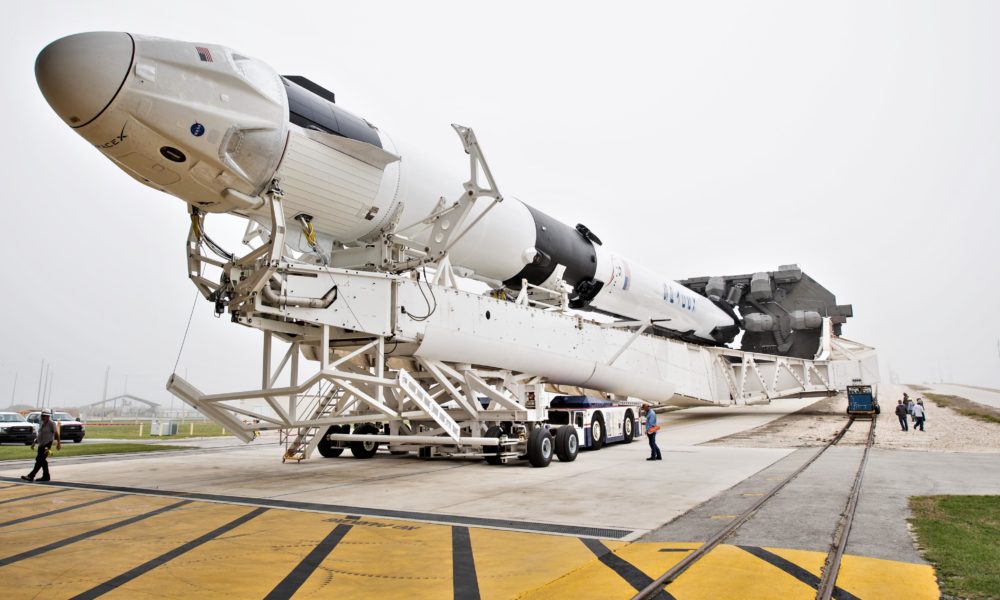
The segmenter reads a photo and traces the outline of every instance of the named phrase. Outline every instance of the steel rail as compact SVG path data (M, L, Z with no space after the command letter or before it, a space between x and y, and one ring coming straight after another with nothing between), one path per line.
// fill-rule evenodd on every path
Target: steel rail
M865 448L852 487L845 510L841 517L834 535L834 541L828 554L822 573L816 596L816 600L831 600L834 593L843 555L846 549L847 544L858 502L863 478L870 450L874 443L877 416L873 415Z
M852 415L848 421L833 438L802 465L758 500L755 504L739 515L729 524L720 530L697 549L692 552L662 575L633 596L631 600L645 600L662 590L663 586L672 582L680 575L720 544L748 520L769 500L819 458L829 448L839 442L854 422L856 418Z

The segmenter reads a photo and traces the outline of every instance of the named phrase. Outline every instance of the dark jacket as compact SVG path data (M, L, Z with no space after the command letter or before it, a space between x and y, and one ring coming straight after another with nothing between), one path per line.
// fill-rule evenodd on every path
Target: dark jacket
M896 416L906 416L908 411L907 410L907 406L904 404L897 404L895 411Z

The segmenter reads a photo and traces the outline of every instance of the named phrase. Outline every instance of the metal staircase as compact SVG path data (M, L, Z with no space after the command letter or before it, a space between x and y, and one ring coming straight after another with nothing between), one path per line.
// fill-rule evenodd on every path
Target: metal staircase
M328 427L327 425L312 425L291 430L281 436L285 444L285 451L282 457L282 462L291 461L301 461L309 458L321 440ZM305 421L314 423L332 415L337 407L337 400L343 395L343 389L338 386L327 384L325 393L321 388L306 406L306 411L310 416Z

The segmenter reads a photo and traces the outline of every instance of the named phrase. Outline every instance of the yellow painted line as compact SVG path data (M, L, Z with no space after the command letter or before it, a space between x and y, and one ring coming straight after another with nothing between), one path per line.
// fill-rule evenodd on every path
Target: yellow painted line
M664 589L680 600L713 600L723 598L772 598L812 600L816 595L815 589L783 570L735 546L723 545L718 547ZM930 566L853 556L845 557L838 586L860 598L927 600L939 598L939 592L935 582L933 570ZM587 598L628 597L636 592L610 569L600 562L592 562L538 588L523 594L523 598L578 597ZM687 552L662 552L663 549L695 549L699 544L637 542L620 547L615 553L653 579L667 571L685 556ZM818 578L825 559L824 552L774 549L765 549L793 563Z
M171 499L137 496L126 496L90 506L6 527L0 528L0 558L41 547L78 534L84 533L171 503ZM104 493L85 492L71 493L42 498L50 502L39 502L32 511L36 514L112 495ZM0 579L5 571L15 565L0 566Z
M452 548L451 527L447 526L366 518L349 520L317 514L317 526L329 529L339 524L351 525L351 529L298 591L296 597L327 597L341 599L397 598L418 599L452 598Z
M606 599L615 598L629 598L635 594L637 590L612 569L602 562L592 552L587 563L575 569L569 569L560 577L539 588L524 591L514 590L507 596L528 600L550 600L554 598ZM628 543L601 541L612 551L619 552L628 547Z
M95 494L91 492L69 490L63 493L41 496L35 499L28 498L0 506L0 523L6 522L86 502L104 496L109 496L114 494ZM52 489L39 486L24 486L30 487L38 493L43 493ZM32 526L31 522L26 522L12 527L21 528ZM8 527L0 527L0 535L2 535ZM2 549L0 549L0 555L3 555Z
M88 590L116 576L144 563L252 510L246 507L205 503L186 505L154 517L52 551L9 566L25 582L18 588L28 597L70 597ZM166 498L154 498L155 506L145 506L142 513L177 501ZM93 530L110 522L102 522L89 528ZM38 573L45 573L45 577L38 577Z
M761 497L765 495L765 493L763 492L749 492L745 493L742 493L741 496L746 497Z
M106 595L111 598L265 597L339 524L352 528L298 589L296 597L447 599L454 595L451 526L374 518L351 519L337 515L273 509L151 570ZM254 509L240 505L194 502L169 512L0 568L0 581L18 597L67 597L91 589L215 529ZM575 537L470 528L469 536L481 598L619 598L632 596L637 589ZM729 598L813 599L816 591L797 577L738 547L722 544L665 589L679 600ZM175 498L128 496L0 530L0 556L11 556L177 502ZM846 555L837 586L861 598L902 598L920 600L939 597L932 567ZM620 542L604 540L600 543L653 580L688 554L699 543ZM101 492L72 491L27 502L27 508L0 521L108 496ZM826 553L767 548L771 552L818 578ZM716 515L712 518L729 519L734 515Z
M934 570L930 565L906 563L856 556L845 556L842 561L837 583L842 588L861 598L894 598L918 600L939 598L940 594Z
M301 562L303 558L333 530L335 523L325 522L331 515L285 510L271 510L249 522L139 577L102 597L130 599L145 597L170 598L263 598ZM209 531L211 527L205 527L203 533Z
M715 520L730 520L734 519L739 515L724 514L719 515L712 515L708 518Z
M0 501L21 497L25 497L47 492L47 491L51 491L51 488L35 485L22 485L14 484L12 487L0 489Z
M595 560L595 555L577 538L485 529L471 529L470 533L481 597L485 600L510 598L515 590L535 590L560 577ZM619 546L611 542L603 542L607 545Z
M678 598L697 600L707 600L721 598L781 598L785 600L811 600L815 598L816 590L776 567L734 546L722 545L713 550L667 587L668 591Z

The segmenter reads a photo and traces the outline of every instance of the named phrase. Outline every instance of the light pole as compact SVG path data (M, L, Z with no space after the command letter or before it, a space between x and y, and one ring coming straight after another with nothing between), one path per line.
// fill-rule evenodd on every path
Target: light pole
M41 401L42 397L43 384L46 364L44 358L41 363L37 395L36 396L36 406L40 406Z

